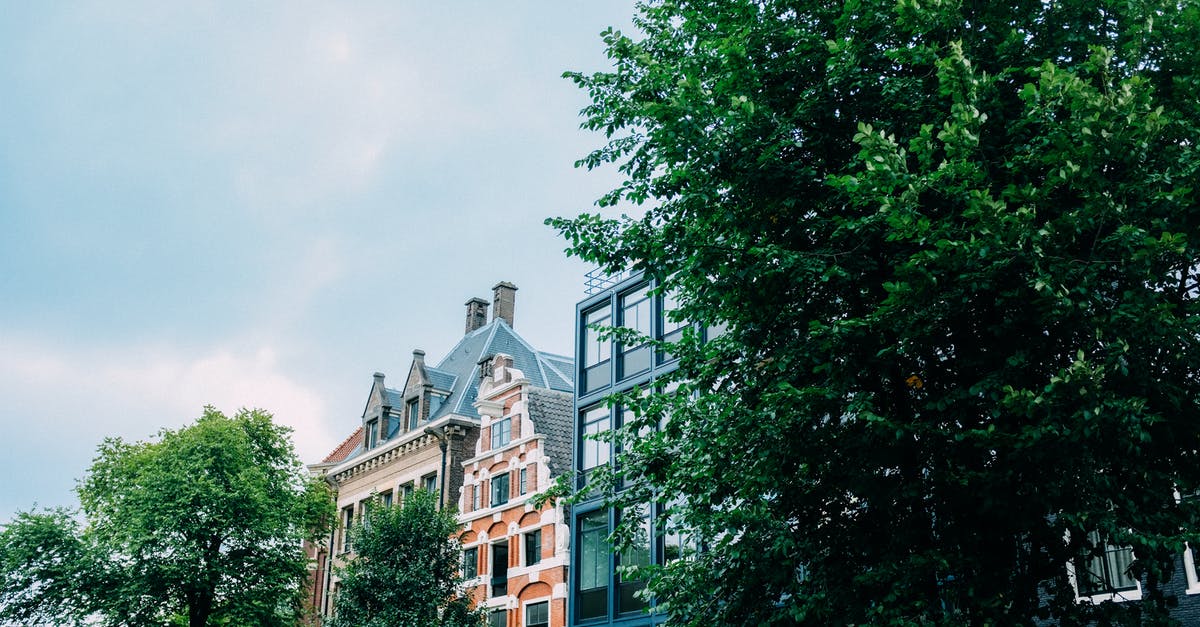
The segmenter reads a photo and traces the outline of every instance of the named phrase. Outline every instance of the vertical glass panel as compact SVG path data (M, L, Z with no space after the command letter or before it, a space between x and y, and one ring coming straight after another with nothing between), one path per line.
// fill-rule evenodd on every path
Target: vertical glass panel
M471 579L478 576L478 549L474 547L464 550L463 563L463 575L465 579Z
M501 609L499 610L494 610L489 613L488 623L488 627L507 627L507 614L506 610Z
M414 398L408 401L406 406L408 427L409 431L415 430L419 421L419 399Z
M611 326L611 309L607 306L584 313L584 328L582 332L584 336L583 357L583 391L589 391L605 387L611 383L610 366L612 343L610 339L601 339L599 331L592 326Z
M1077 561L1076 576L1080 596L1087 596L1133 590L1137 588L1138 581L1129 574L1128 570L1133 560L1132 550L1128 547L1116 546L1102 541L1098 533L1092 532L1088 534L1091 545L1100 549L1099 554L1089 554Z
M609 408L601 405L584 412L582 423L582 462L581 469L586 483L589 470L608 463L610 456L611 442L604 440L596 439L592 436L608 432L611 428Z
M607 602L608 590L611 573L609 545L606 540L608 533L608 510L602 510L579 517L577 531L578 535L577 544L579 552L579 585L575 606L580 620L608 616Z
M541 561L542 549L541 537L542 533L540 529L525 534L525 564L528 566L537 564Z
M644 567L650 564L650 541L651 537L650 528L649 508L644 505L635 509L627 510L623 516L637 518L637 526L631 544L619 554L620 564L625 567L632 566ZM619 586L618 603L618 613L639 612L648 606L646 601L637 597L636 593L645 587L644 581L627 574L622 574Z
M648 286L644 286L634 291L623 295L620 300L623 327L635 330L648 338L651 332L651 302L648 295ZM639 342L622 346L621 356L617 366L622 378L647 370L650 366L650 347L643 342Z
M694 537L685 531L680 520L674 516L666 514L663 521L662 544L662 552L659 557L659 563L665 564L680 559L690 559L698 552L698 544Z

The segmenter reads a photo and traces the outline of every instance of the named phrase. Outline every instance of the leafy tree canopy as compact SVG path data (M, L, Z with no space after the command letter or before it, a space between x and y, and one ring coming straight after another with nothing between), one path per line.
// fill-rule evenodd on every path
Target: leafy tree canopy
M106 625L294 625L298 617L301 585L308 572L300 541L323 536L334 516L326 485L308 480L291 444L287 428L275 425L267 412L243 409L230 419L209 406L197 423L177 430L163 430L156 441L129 443L119 439L107 439L78 490L86 524L81 527L73 513L61 510L20 514L0 532L0 618L26 624L79 624L97 620Z
M598 201L600 208L642 205L635 217L592 215L549 220L570 242L569 252L613 271L631 268L655 274L682 302L681 317L727 326L727 333L706 345L687 335L679 347L681 388L640 402L642 416L614 436L625 443L614 472L641 482L611 498L617 506L677 496L676 515L706 543L705 553L651 572L649 587L677 624L1026 624L1039 617L1071 624L1097 619L1159 622L1170 602L1158 590L1198 526L1195 493L1200 486L1200 319L1197 302L1199 253L1200 5L1195 1L1016 0L1002 3L926 0L662 0L638 5L637 37L610 30L603 34L613 70L570 77L591 96L582 126L605 133L608 143L578 162L587 169L616 163L624 183ZM1140 604L1077 604L1065 564L1101 550L1103 542L1133 546L1147 601ZM635 434L668 412L673 416L662 431L640 439Z
M331 627L479 627L484 619L481 611L472 608L470 599L463 595L461 574L462 550L458 540L459 526L452 510L438 510L438 494L418 489L399 506L385 507L378 501L350 531L353 558L339 572L341 580L336 600L336 615L326 622Z

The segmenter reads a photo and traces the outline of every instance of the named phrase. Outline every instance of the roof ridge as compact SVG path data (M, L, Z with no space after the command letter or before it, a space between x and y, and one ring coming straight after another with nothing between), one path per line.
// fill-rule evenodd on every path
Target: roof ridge
M364 428L360 424L356 429L327 455L322 461L322 463L339 463L345 460L348 455L353 449L348 450L343 453L343 449L360 435ZM338 453L342 453L341 458L337 459ZM358 442L353 442L356 447Z
M573 389L574 385L570 378L553 364L546 360L545 367L550 369L552 371L565 383L570 383ZM539 353L538 358L539 364L543 361L543 357ZM550 387L549 382L547 379L547 387Z

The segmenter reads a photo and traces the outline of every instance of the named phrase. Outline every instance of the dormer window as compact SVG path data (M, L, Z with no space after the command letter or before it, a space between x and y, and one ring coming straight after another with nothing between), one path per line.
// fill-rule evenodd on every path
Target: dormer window
M409 431L415 430L418 425L420 413L419 412L419 398L413 398L408 400L406 406L406 418Z
M366 449L373 449L378 444L378 428L379 424L377 420L371 420L367 422L365 431L366 439Z

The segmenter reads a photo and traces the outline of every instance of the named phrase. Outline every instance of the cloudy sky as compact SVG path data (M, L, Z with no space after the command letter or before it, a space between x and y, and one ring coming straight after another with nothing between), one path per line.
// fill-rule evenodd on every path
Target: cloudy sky
M574 170L572 162L602 141L577 129L585 96L559 75L566 69L595 70L607 67L599 34L609 24L628 30L633 1L251 2L6 2L0 25L0 447L0 522L32 506L74 505L73 489L104 436L140 439L193 420L207 403L230 413L243 406L263 407L294 429L297 449L306 460L317 461L356 425L375 370L400 380L416 347L438 361L462 334L467 298L486 297L499 279L517 283L516 329L539 349L570 353L572 304L581 297L585 264L562 256L565 243L541 223L546 216L580 213L617 180L614 173Z

